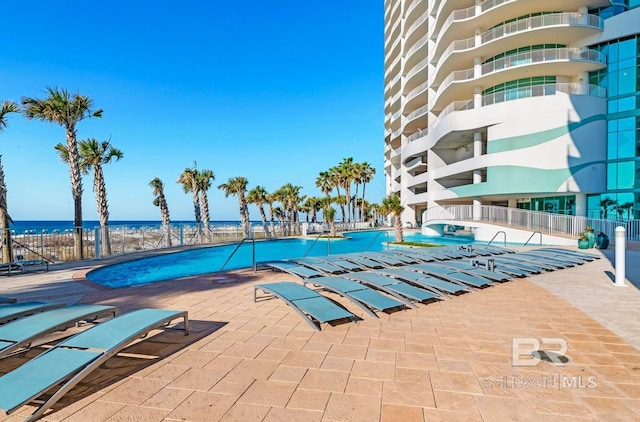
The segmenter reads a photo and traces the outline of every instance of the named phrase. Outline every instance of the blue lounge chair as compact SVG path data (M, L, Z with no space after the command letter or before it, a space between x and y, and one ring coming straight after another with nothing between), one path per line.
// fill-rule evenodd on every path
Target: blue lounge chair
M396 260L400 261L403 264L412 264L424 262L416 257L397 253L393 250L384 250L386 251L375 252L383 256L392 257Z
M574 256L582 258L583 260L590 261L601 258L601 256L589 253L585 253L572 250L559 248L545 247L546 248L537 249L537 251L547 251L554 252L562 254L565 254L569 256Z
M344 254L338 255L339 258L359 265L364 269L375 269L384 268L385 265L377 261L372 260L352 253L347 253L349 254Z
M303 265L322 272L329 274L338 274L346 272L344 268L340 266L320 260L314 257L305 257L301 258L288 259L288 261Z
M459 271L436 264L414 264L416 265L407 266L406 268L411 270L420 272L452 282L464 285L468 285L479 288L483 287L490 286L491 282L485 278L463 273Z
M330 263L338 266L348 271L359 271L363 270L362 266L349 261L344 260L337 257L333 255L326 256L321 256L315 257L322 261Z
M501 262L520 267L526 266L536 268L540 273L542 270L549 271L554 271L558 269L564 267L559 267L550 263L545 262L542 260L524 256L515 256L518 254L511 254L507 255L501 256L499 258L495 258L495 262Z
M427 251L422 252L417 250L419 248L402 248L400 249L394 249L390 251L400 255L411 257L419 261L417 263L428 262L434 262L440 260L434 256Z
M111 319L86 330L67 339L8 373L0 377L0 408L9 415L24 405L35 400L51 389L52 393L25 421L37 420L47 410L90 373L139 337L143 337L151 330L162 327L179 318L183 318L185 335L188 335L188 316L186 311L178 311L154 309L140 309Z
M4 323L21 317L56 308L63 307L64 303L43 302L32 301L28 302L24 302L0 305L0 323Z
M563 262L566 262L577 265L581 265L588 261L580 257L575 256L570 254L564 254L560 252L551 251L545 250L536 249L528 251L522 253L524 253L537 256L546 257Z
M0 304L5 304L16 303L18 299L5 297L0 297Z
M373 252L359 252L361 253L356 253L357 255L380 263L385 266L400 266L405 264L405 262L392 255L387 255L379 253Z
M346 319L355 320L356 316L313 290L299 284L291 282L278 282L274 283L254 285L254 302L257 301L257 291L261 290L281 299L295 310L315 330L320 331L320 324L330 322Z
M265 265L273 269L276 269L283 272L286 272L297 277L301 279L306 279L314 277L321 277L326 276L326 274L317 270L298 264L290 262L284 261L265 262Z
M421 273L401 268L375 270L376 272L404 280L430 291L442 297L447 297L442 294L442 292L453 294L456 294L469 291L469 289L454 283L452 283Z
M533 252L519 252L514 256L518 259L523 258L530 260L534 262L542 262L547 263L556 267L557 268L562 268L562 269L576 266L577 264L568 260L557 257L548 256L543 254L537 254Z
M405 303L386 296L360 283L341 277L321 277L312 279L304 282L304 286L310 283L345 297L361 308L370 315L376 317L378 316L371 310L384 311L405 307Z
M411 300L422 302L438 299L438 296L424 289L418 288L395 278L381 274L366 271L366 272L351 273L344 275L347 277L387 293L402 301L411 307L416 307L411 302Z
M81 321L93 321L101 317L108 315L116 316L117 312L116 308L112 306L106 306L80 304L46 311L22 318L0 326L0 359L21 349L28 348L35 339L54 332L64 330L75 325Z
M486 269L475 267L467 263L462 262L458 261L447 261L439 264L439 265L454 269L465 273L482 277L486 278L493 281L507 281L511 278L503 273L496 271L491 271Z

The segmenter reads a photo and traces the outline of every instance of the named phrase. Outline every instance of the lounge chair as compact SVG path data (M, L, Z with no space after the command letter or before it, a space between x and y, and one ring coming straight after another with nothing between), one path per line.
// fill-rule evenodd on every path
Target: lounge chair
M405 265L406 263L402 260L398 258L393 255L386 255L381 253L371 252L363 252L359 253L356 253L357 255L380 263L386 266L391 266L389 267Z
M562 266L558 266L544 261L543 260L525 256L515 256L518 254L511 254L507 255L502 255L499 259L495 258L495 262L504 262L510 265L515 265L519 267L526 266L537 268L540 273L543 270L550 271L554 271L560 268L564 268Z
M375 269L384 268L385 265L377 261L372 260L352 253L347 253L349 254L344 254L338 255L338 258L360 265L364 269Z
M65 303L43 302L31 301L29 302L24 302L0 305L0 324L25 316L52 309L63 307Z
M568 262L577 265L581 265L589 261L580 257L575 256L571 254L566 254L559 252L552 251L546 250L537 249L524 252L523 253L531 254L537 256L547 257L564 262Z
M387 250L383 251L377 252L377 253L388 257L392 257L397 260L404 264L413 264L423 262L423 261L416 257L397 253L395 250Z
M338 266L348 271L359 271L363 270L362 266L349 261L344 260L337 257L333 255L326 256L321 256L315 257L319 260L333 264Z
M22 260L8 263L0 264L0 271L7 271L9 276L14 272L24 273L25 267L44 265L47 271L49 271L49 261L44 259L35 259L33 260Z
M33 340L48 334L58 331L64 330L75 325L81 321L92 321L104 316L109 315L116 316L117 312L116 308L112 306L106 306L79 304L46 311L22 318L0 326L0 358L13 353L18 350L29 347Z
M550 264L559 268L564 268L573 267L579 264L578 263L563 258L539 253L531 252L519 252L515 255L517 259L524 257L525 259L529 259L535 262L540 261Z
M411 302L411 300L423 302L440 298L431 292L424 289L418 288L398 279L385 275L366 271L368 272L349 273L344 276L375 288L389 294L402 301L411 307L416 307Z
M302 258L297 258L289 259L288 261L303 265L322 272L329 274L338 274L346 272L346 271L343 267L330 263L320 260L314 257L306 257Z
M313 290L299 284L291 282L278 282L267 284L259 284L254 286L254 302L257 301L257 291L261 290L281 299L295 310L315 330L320 331L320 324L345 319L355 320L356 316L347 310L341 307L327 298L319 294Z
M452 282L464 285L468 285L479 288L491 285L491 282L485 278L463 273L453 269L436 264L414 264L416 265L407 266L406 268L411 270L420 272Z
M447 261L439 264L439 265L454 269L465 273L482 277L486 278L493 281L507 281L511 278L505 274L498 271L491 271L486 269L475 267L470 264L458 261Z
M452 283L421 273L401 268L387 269L375 270L378 273L390 276L404 280L430 291L440 296L445 297L442 292L453 294L457 294L462 292L469 291L469 289L457 284Z
M440 260L428 252L420 252L413 248L402 248L400 249L396 249L390 250L394 253L401 255L410 257L415 259L419 261L418 263L423 262L432 262Z
M524 275L526 276L532 274L537 274L541 273L544 269L531 264L527 264L523 261L521 261L506 259L501 256L494 256L490 259L493 259L497 267L504 271L505 268L510 270L528 273Z
M596 259L601 259L601 256L595 255L595 254L579 252L574 250L558 248L546 247L545 248L537 249L537 251L549 251L567 255L579 257L583 259L588 261L592 261Z
M405 303L386 296L360 283L341 277L323 277L315 278L303 282L305 286L310 283L345 297L361 308L370 315L376 317L378 316L371 310L385 311L401 307L405 307Z
M183 318L185 335L188 335L188 316L186 311L178 311L154 309L140 309L111 319L88 329L65 340L14 370L0 377L0 408L8 414L15 412L22 406L38 398L44 393L55 387L58 388L24 421L31 421L39 418L47 410L90 373L137 338L145 336L149 331L166 325L179 318Z
M0 297L0 304L5 304L16 303L18 299L5 297Z
M266 262L265 265L273 269L276 269L280 271L286 272L297 277L301 279L306 279L314 277L321 277L326 276L326 274L317 270L298 264L292 262L282 261Z

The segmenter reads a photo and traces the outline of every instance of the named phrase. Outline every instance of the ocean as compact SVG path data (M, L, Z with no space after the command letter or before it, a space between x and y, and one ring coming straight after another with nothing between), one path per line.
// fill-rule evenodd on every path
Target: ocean
M63 232L73 230L74 226L72 219L68 221L56 220L25 220L21 221L15 221L9 226L17 234L29 233L33 234L38 233L52 233ZM162 221L158 220L114 220L109 222L109 227L120 227L124 226L128 228L144 228L160 227ZM210 221L212 227L234 226L239 226L241 221ZM100 225L98 220L85 220L83 223L83 228L88 229L92 229ZM170 223L174 226L182 225L187 226L195 226L195 221L173 221ZM252 222L252 224L262 224L259 222Z

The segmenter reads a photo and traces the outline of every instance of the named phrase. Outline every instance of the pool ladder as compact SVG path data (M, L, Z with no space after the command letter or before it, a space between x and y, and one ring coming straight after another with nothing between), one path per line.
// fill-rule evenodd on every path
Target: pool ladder
M245 242L246 241L251 241L252 243L252 266L254 273L257 271L256 255L255 250L255 239L251 238L243 238L237 245L218 271L222 271L234 255Z

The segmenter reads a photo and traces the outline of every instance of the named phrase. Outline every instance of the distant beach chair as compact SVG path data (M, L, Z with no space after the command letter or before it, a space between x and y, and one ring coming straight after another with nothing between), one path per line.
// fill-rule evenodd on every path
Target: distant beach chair
M423 302L432 300L439 299L439 296L429 291L411 285L401 280L389 276L367 271L347 274L345 276L368 285L389 294L402 301L412 308L416 307L411 301Z
M286 272L297 277L301 279L306 279L314 277L319 277L326 276L326 274L315 269L310 268L303 265L291 262L285 261L274 261L265 263L266 266L283 272Z
M261 290L274 296L279 298L296 311L314 330L319 331L321 323L328 323L346 319L355 320L356 316L327 298L319 294L313 290L299 284L287 281L265 284L259 284L254 286L254 302L257 302L257 291Z
M185 335L188 335L188 315L186 311L180 311L153 309L140 309L111 319L88 329L67 339L8 373L0 377L0 408L7 414L13 413L25 404L32 402L50 389L52 393L25 421L32 421L39 418L54 404L95 369L139 337L143 337L151 330L162 327L179 318L183 318Z

